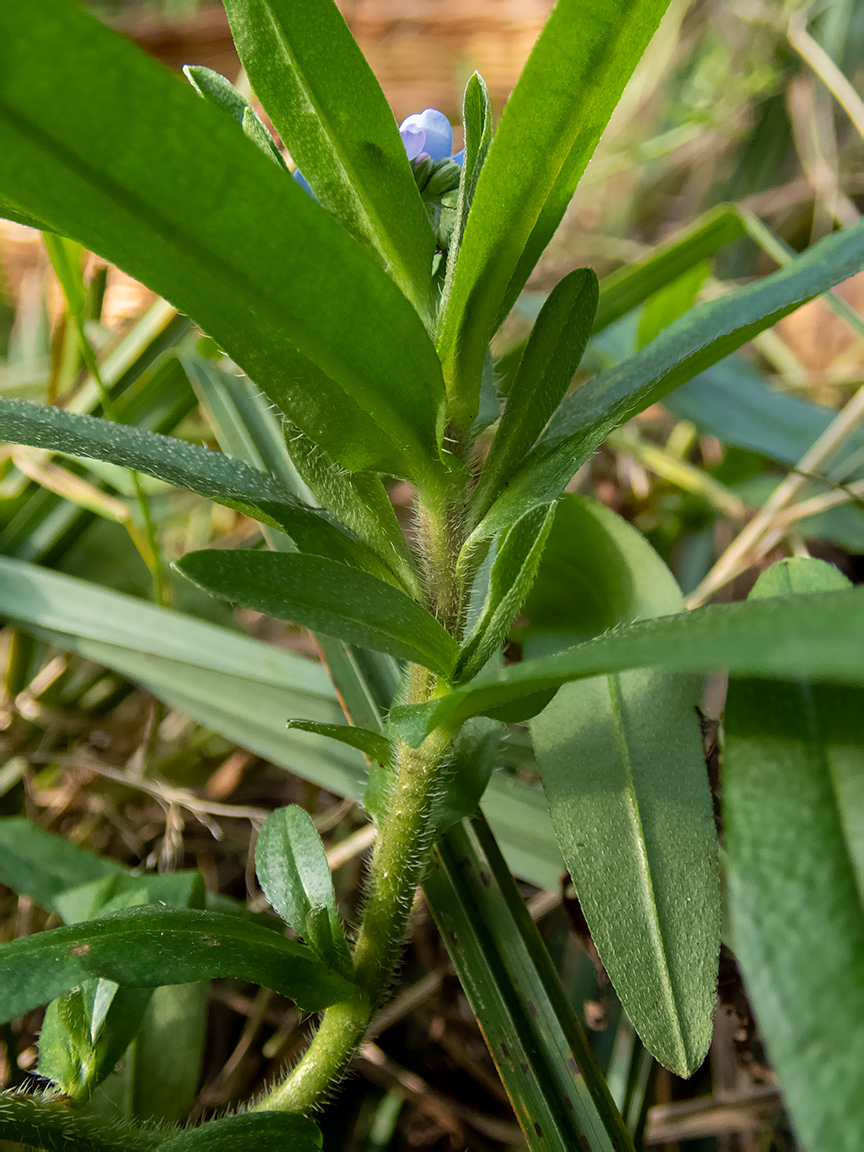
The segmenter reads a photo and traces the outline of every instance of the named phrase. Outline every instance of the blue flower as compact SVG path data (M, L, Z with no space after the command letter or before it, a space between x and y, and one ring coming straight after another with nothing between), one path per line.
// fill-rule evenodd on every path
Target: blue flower
M422 150L434 161L445 159L450 156L453 140L452 128L446 116L436 109L426 109L422 113L412 114L405 119L399 127L405 141L407 132L411 134L412 146L417 133L422 132L425 136L413 157L406 144L409 159L414 159Z

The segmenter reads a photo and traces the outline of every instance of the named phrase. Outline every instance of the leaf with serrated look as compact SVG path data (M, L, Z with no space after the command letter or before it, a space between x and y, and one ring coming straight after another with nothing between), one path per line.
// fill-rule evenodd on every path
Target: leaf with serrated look
M216 977L243 979L270 988L295 1001L304 1011L317 1011L350 998L356 990L352 984L321 963L308 948L266 928L222 913L154 908L149 906L127 910L85 923L53 929L0 945L0 1021L7 1021L53 999L91 977L101 977L127 986L146 987L186 983Z
M212 594L257 611L300 624L342 640L417 662L447 677L452 671L458 649L455 641L428 611L407 595L364 572L320 557L269 552L205 550L187 554L176 565L184 575Z
M807 1152L858 1152L864 1130L864 748L864 691L799 681L792 683L731 677L725 719L724 803L732 942L770 1059L778 1074L795 1127ZM838 571L822 561L797 559L776 564L761 575L750 595L760 603L772 603L761 598L796 593L805 601L816 591L842 587L848 583ZM861 644L850 634L842 643Z

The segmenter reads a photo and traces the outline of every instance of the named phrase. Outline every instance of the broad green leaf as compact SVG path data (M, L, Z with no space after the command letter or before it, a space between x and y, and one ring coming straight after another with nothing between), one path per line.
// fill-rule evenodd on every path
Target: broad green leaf
M457 650L456 643L431 614L407 595L361 571L321 557L294 554L217 550L213 549L186 554L176 565L183 574L212 594L253 609L299 624L338 638L423 664L446 677L452 670Z
M295 163L299 166L321 204L334 213L351 232L379 252L392 276L423 317L428 314L431 266L435 243L393 115L384 95L333 0L308 0L300 6L290 0L224 0L237 50L253 86Z
M248 102L227 79L218 73L203 66L184 66L183 71L195 90L202 96L233 117L241 126L245 134L272 160L286 169L287 167L281 153L258 115Z
M532 721L531 731L554 828L594 941L626 1014L653 1055L679 1075L690 1076L701 1063L712 1037L720 931L720 900L716 834L697 712L701 688L697 678L656 669L641 669L565 684L551 704ZM525 654L600 633L617 624L683 609L682 595L671 573L640 533L600 504L570 495L561 502L531 598L523 611L530 617L532 599L544 626L537 637L530 628L524 638Z
M139 1031L132 1045L131 1058L118 1077L131 1116L146 1120L180 1123L187 1118L197 1099L203 1061L206 1053L208 1005L208 983L166 985L154 989ZM110 1079L101 1087L104 1092L110 1085Z
M717 436L722 442L756 452L780 463L796 465L836 417L837 410L771 388L757 367L741 356L733 355L702 373L667 396L662 403L675 415L692 422L700 432ZM846 442L841 457L864 461L864 432L859 431Z
M443 392L439 363L419 317L381 267L340 225L238 132L234 123L144 54L65 0L35 0L26 9L5 6L0 14L0 38L8 54L0 85L0 149L4 157L0 195L123 268L195 319L293 420L348 468L383 468L422 481L438 473L437 441Z
M857 1152L864 1126L864 840L864 695L860 689L732 678L726 708L725 765L723 783L731 923L734 947L759 1026L802 1144L810 1152ZM846 579L824 562L798 560L776 564L760 577L751 596L768 597L838 587Z
M300 806L292 805L277 810L269 815L259 832L255 853L256 874L266 897L277 913L301 936L307 936L307 923L310 913L320 908L326 909L330 923L331 933L328 951L320 956L325 963L344 973L350 973L352 969L350 956L340 921L328 862L320 837L309 815Z
M214 1120L184 1132L158 1145L165 1152L247 1152L251 1146L258 1152L282 1152L289 1148L293 1152L320 1152L322 1145L321 1133L312 1120L295 1114L272 1112L252 1112Z
M482 76L476 71L469 80L465 90L463 101L464 155L452 235L448 244L445 282L439 307L439 316L446 315L447 305L452 288L459 251L478 180L492 140L492 111L487 88Z
M512 665L496 673L486 673L429 704L394 708L389 717L392 728L415 746L438 724L454 725L471 716L483 714L545 691L555 691L570 680L633 668L657 666L685 672L704 672L726 668L737 674L794 679L806 677L842 684L864 685L864 587L850 590L749 602L707 606L690 612L621 626L598 638L554 654Z
M563 278L548 297L536 321L507 397L507 404L472 502L477 518L482 517L498 494L507 484L549 421L568 389L581 360L589 337L597 305L597 280L593 270L585 268L576 270Z
M285 421L285 436L292 463L303 481L315 498L372 549L386 565L396 573L409 594L418 593L418 580L412 559L389 497L380 477L370 472L346 472L297 427Z
M588 161L632 71L659 22L669 0L558 0L509 98L478 181L460 252L438 346L454 417L467 427L476 411L481 368L489 340L517 296L560 221Z
M772 275L721 298L702 304L664 330L653 342L631 358L600 374L565 400L542 439L473 535L479 540L510 523L532 505L552 500L609 432L719 360L804 303L860 270L864 263L864 223L827 237Z
M457 674L460 679L468 680L479 672L499 649L535 578L549 531L555 517L555 504L531 510L502 536L491 571L487 596L475 625L460 651Z
M385 765L390 764L393 758L394 750L390 741L379 733L351 725L340 725L317 723L299 720L290 720L286 726L290 729L312 732L358 749L366 756Z
M258 925L221 913L163 908L159 912L148 906L146 910L134 908L82 924L53 929L0 945L0 1017L4 1022L43 1004L94 976L137 987L184 983L219 976L243 979L268 987L294 1000L304 1011L316 1011L350 997L354 987L324 965L305 947Z

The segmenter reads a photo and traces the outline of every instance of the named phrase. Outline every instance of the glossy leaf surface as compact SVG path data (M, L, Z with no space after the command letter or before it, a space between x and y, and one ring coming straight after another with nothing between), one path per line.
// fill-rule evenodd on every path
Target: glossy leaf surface
M530 725L554 829L599 954L629 1018L654 1056L681 1076L689 1076L700 1064L711 1041L720 937L720 902L716 835L697 713L701 687L697 678L656 669L642 669L568 683ZM621 623L683 609L682 595L672 575L644 538L623 520L596 502L569 496L561 502L526 614L537 616L544 627L524 635L525 654L595 635Z
M0 195L123 268L195 319L279 407L349 468L378 467L419 478L436 469L439 409L443 393L439 364L419 317L370 253L249 142L230 119L198 97L189 86L65 0L36 0L26 8L5 7L0 15L0 37L8 54L0 85L0 145L4 158Z
M853 275L864 265L864 224L828 236L776 273L719 299L702 304L667 328L641 352L606 371L573 393L562 405L543 438L474 534L479 538L496 531L525 512L528 507L554 498L609 432L725 356L811 298Z
M864 589L710 606L689 612L623 626L593 640L554 654L512 665L496 674L486 673L431 704L393 708L390 724L406 739L418 746L429 730L442 723L452 724L474 715L480 715L544 691L554 691L569 680L654 665L688 673L728 668L746 676L772 676L795 679L806 676L835 683L864 684Z
M452 670L457 644L430 613L402 592L361 571L319 557L294 554L215 550L188 553L176 564L181 572L209 592L245 606L399 658L414 660L446 676Z
M517 297L536 262L552 236L629 77L666 8L668 0L558 0L510 96L479 179L461 248L439 346L458 419L467 424L474 418L482 361L492 334Z
M269 815L259 832L255 854L256 874L267 899L280 916L301 936L307 936L307 921L313 910L326 909L331 930L330 945L320 959L343 973L351 973L351 961L339 918L330 871L321 839L309 815L300 806L292 805L277 810Z
M136 908L82 924L54 929L0 945L0 1017L7 1021L57 997L86 979L97 976L126 985L147 987L227 976L262 984L296 1001L305 1011L316 1011L351 996L353 986L320 963L307 948L268 929L219 913L185 910L147 910Z
M235 44L253 87L285 144L322 206L332 212L353 233L380 253L396 282L423 315L429 305L428 294L435 243L392 112L373 73L332 0L307 0L301 6L289 0L225 0Z
M864 1121L864 795L864 693L859 689L732 678L726 708L724 807L728 844L729 893L733 943L769 1056L779 1075L791 1116L807 1152L853 1152L859 1147ZM761 576L750 596L761 598L839 587L847 582L835 568L816 560L794 560L776 564Z

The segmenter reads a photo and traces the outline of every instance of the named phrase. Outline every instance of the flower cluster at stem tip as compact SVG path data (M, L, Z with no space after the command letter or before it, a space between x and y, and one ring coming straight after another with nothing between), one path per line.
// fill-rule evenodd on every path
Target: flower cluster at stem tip
M428 158L434 161L448 159L461 166L464 159L464 149L451 155L453 136L452 126L446 116L438 110L429 108L420 113L414 113L404 119L399 129L408 160L417 167ZM293 179L314 199L314 193L299 168L294 168Z

